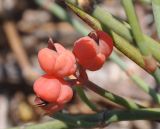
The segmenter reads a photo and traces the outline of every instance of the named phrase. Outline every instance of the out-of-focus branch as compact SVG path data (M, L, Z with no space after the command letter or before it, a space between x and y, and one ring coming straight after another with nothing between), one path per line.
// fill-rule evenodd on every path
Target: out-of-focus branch
M37 74L33 71L27 55L24 48L23 49L22 42L18 33L16 27L15 23L11 21L6 21L5 23L4 21L3 28L5 33L8 40L8 42L13 52L14 53L20 67L22 71L24 78L29 81L34 81L38 76L38 74Z

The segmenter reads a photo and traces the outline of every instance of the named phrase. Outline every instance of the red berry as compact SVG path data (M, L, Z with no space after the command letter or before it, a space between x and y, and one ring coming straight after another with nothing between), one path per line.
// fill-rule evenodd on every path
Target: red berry
M39 97L45 101L50 102L56 102L56 101L59 96L61 88L61 82L56 78L52 76L48 75L44 75L42 76L38 79L35 82L33 87L34 91L38 97Z
M82 65L86 69L94 71L100 69L104 63L106 58L108 58L111 53L113 49L113 42L110 36L108 35L104 32L100 31L97 31L95 32L97 37L96 38L94 34L93 40L90 36L83 37L76 41L74 44L73 52L77 59L78 63ZM97 44L97 39L98 39L98 43ZM94 40L95 38L96 40Z
M58 56L58 54L54 51L48 48L44 48L40 50L38 54L38 60L41 67L46 73L51 74L54 72L55 72L54 69L54 65L56 62L56 60Z
M79 61L81 65L87 69L92 70L90 71L95 71L103 66L103 65L105 61L105 56L103 54L99 53L97 56L92 59L85 60Z
M61 45L57 43L54 44L54 45L56 49L56 51L52 50L48 48L45 48L39 51L38 56L38 60L41 67L47 74L53 75L59 77L63 77L68 76L74 74L74 73L76 70L76 63L75 65L76 61L74 55L68 50L67 50Z
M55 76L44 74L46 75L41 76L40 78L36 80L33 87L34 91L38 97L47 102L57 104L62 104L66 103L71 100L72 96L73 96L73 92L69 85L62 79L54 77Z
M76 61L74 56L70 51L66 50L66 51L60 54L57 59L55 65L54 63L55 72L54 74L60 77L68 76L75 73L76 69Z
M95 41L88 36L84 37L83 37L79 39L74 43L74 47L73 52L78 60L85 60L90 59L96 56L98 52L98 46Z

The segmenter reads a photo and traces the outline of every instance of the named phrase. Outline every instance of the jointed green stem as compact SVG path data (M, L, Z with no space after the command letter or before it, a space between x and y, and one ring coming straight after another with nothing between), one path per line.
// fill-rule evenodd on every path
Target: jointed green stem
M109 100L126 108L130 109L134 109L143 108L143 106L139 105L134 102L130 100L128 100L126 99L116 95L106 90L105 90L102 88L98 86L92 82L90 81L86 81L84 85L88 88L90 89L101 96L108 99Z
M106 111L94 114L86 115L73 115L58 113L53 115L54 118L64 121L70 125L77 127L87 128L92 127L96 127L119 121L138 120L159 120L160 118L160 109L137 109L135 110L126 110L120 111L122 110L116 110Z

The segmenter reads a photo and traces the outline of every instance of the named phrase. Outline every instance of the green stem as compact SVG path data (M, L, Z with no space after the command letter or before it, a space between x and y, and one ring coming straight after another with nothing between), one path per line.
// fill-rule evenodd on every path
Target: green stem
M108 99L109 100L113 102L129 109L134 109L143 108L143 106L139 105L134 102L130 100L128 100L119 96L116 95L106 90L105 90L102 88L98 86L92 82L88 80L88 81L84 83L85 86L101 96Z
M126 110L120 111L122 110L116 110L106 111L94 114L84 115L74 115L58 113L55 114L51 117L64 121L70 125L71 124L72 126L84 128L95 127L107 125L110 123L121 121L125 121L140 120L160 120L160 109L138 109L134 110Z
M141 31L137 16L136 17L136 12L135 12L132 0L129 0L125 1L127 0L122 0L122 3L125 10L126 16L127 14L129 24L130 24L133 35L138 46L142 54L142 55L146 56L150 55L150 52L146 43L142 34L142 31Z
M90 101L84 92L81 86L77 86L75 87L78 94L84 103L85 102L88 106L89 107L94 111L96 112L97 110L96 106Z
M71 129L71 127L67 127L69 126L63 122L62 122L58 120L53 120L55 121L51 121L39 124L31 125L25 125L18 127L8 128L11 129Z
M59 120L66 122L69 126L76 128L81 127L85 128L94 127L98 124L97 123L94 119L98 120L97 119L96 117L99 117L97 113L97 116L93 117L89 115L76 115L66 114L58 112L54 114L50 117L52 117ZM85 120L87 116L88 120Z
M159 40L160 38L160 0L150 0L152 1L152 5L154 17L155 21L158 34Z
M117 34L115 32L111 31L111 34L113 38L115 47L128 57L130 59L133 61L145 70L147 71L146 66L145 68L145 64L143 58L143 57L137 48L136 48L129 44L129 42L125 39Z

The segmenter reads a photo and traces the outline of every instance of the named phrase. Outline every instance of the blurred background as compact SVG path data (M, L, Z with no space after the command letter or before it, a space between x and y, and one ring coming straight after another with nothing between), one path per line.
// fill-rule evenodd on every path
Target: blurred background
M43 115L40 109L34 106L34 94L32 88L34 80L43 74L37 61L37 52L42 48L47 46L48 37L52 37L55 42L59 42L69 49L72 49L72 45L76 39L77 39L83 35L75 30L69 23L62 20L55 15L52 10L48 9L50 1L54 3L59 7L66 8L59 0L43 0L43 4L39 4L40 0L0 0L0 129L6 129L10 127L24 125L22 124L37 123L50 120L52 119ZM152 105L151 98L137 87L117 65L111 61L109 59L104 66L100 70L93 72L88 71L89 78L91 80L105 89L122 96L130 98L142 103L147 106ZM155 26L153 21L153 17L151 7L146 0L135 0L135 5L143 32L157 39ZM134 121L132 122L119 122L108 126L107 129L160 129L160 125L147 121ZM98 4L113 14L116 18L126 20L126 16L119 0L97 0ZM72 101L64 109L70 113L94 113L75 95ZM135 71L139 75L149 84L154 88L156 88L156 84L153 78L134 63L122 55L120 56L126 63L130 69ZM93 92L86 90L88 97L102 109L105 108L115 108L116 106L98 96ZM83 5L84 0L79 0L79 3ZM85 28L85 24L80 20ZM79 20L75 15L72 16Z

